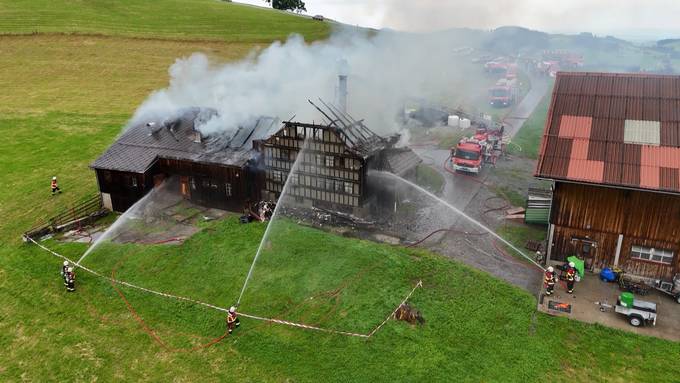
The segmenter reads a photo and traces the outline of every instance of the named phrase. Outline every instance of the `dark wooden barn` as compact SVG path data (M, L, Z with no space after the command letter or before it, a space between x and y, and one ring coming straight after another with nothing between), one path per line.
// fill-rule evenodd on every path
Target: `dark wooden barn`
M179 192L188 199L201 205L240 212L249 200L258 200L262 189L259 165L259 153L253 147L253 142L268 136L279 127L279 121L271 118L260 118L230 134L219 134L203 137L195 127L215 116L215 110L193 108L182 111L178 117L162 121L150 121L129 127L91 166L95 171L99 187L105 206L114 211L125 211L155 186L168 177L175 176L179 179L177 186Z
M162 121L150 121L131 126L93 164L104 205L114 211L125 211L154 187L169 177L176 177L179 181L174 185L185 198L204 206L240 212L245 207L262 200L274 201L278 199L298 153L303 154L297 173L292 173L290 195L301 202L320 207L355 212L372 197L365 178L369 169L387 170L401 176L411 175L422 160L409 148L394 148L398 137L383 138L372 132L359 121L345 123L333 120L324 126L290 121L282 124L277 119L262 117L235 131L204 136L195 128L216 116L216 111L209 109L192 108L182 111L178 117Z
M680 124L680 77L638 74L558 73L541 145L536 176L555 181L550 218L548 259L563 262L569 255L577 255L585 260L586 266L594 271L609 266L617 266L640 277L669 279L680 270Z
M288 194L301 204L329 209L361 214L364 206L376 196L366 180L369 169L388 171L401 176L413 175L421 159L410 149L393 147L399 137L383 138L369 129L360 121L354 119L346 113L330 105L325 104L327 111L320 110L329 122L323 125L286 121L280 130L262 143L265 172L265 189L263 193L268 199L277 200L283 191L289 174L288 187Z

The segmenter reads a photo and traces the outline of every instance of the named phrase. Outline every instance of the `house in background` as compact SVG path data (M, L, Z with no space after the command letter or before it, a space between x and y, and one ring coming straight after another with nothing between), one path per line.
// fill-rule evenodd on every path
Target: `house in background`
M569 255L576 255L585 260L586 266L594 271L609 266L617 266L642 277L670 279L680 268L680 77L639 74L561 73L557 75L542 141L535 176L554 181L549 233L548 259L563 262Z

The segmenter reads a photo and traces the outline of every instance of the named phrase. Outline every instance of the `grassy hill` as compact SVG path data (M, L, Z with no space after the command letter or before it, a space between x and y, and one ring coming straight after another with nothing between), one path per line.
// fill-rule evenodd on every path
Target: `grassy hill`
M328 24L297 16L293 14L213 0L163 0L159 1L129 0L112 1L108 0L3 0L0 4L0 32L14 34L59 33L101 34L133 37L212 40L235 42L268 42L279 39L285 39L291 32L299 33L310 39L326 38L329 30Z
M36 221L97 190L94 176L87 166L117 135L122 125L148 93L167 84L167 67L178 57L200 50L221 61L240 58L252 49L297 30L310 40L327 36L328 25L290 15L215 1L0 1L0 102L0 169L3 181L0 196L0 381L9 381L400 381L638 381L673 382L680 376L678 344L537 314L532 296L486 275L429 253L347 239L294 225L295 233L279 238L288 260L309 254L309 243L317 244L319 256L330 257L340 249L362 256L337 258L334 267L322 268L305 260L318 278L317 285L293 284L253 285L251 303L265 314L286 307L285 295L295 304L314 291L326 289L368 265L378 264L379 272L350 286L340 307L352 317L330 316L325 325L369 328L417 276L426 284L412 299L429 322L420 329L392 321L370 341L316 333L246 320L237 335L201 352L173 353L160 348L140 327L108 282L79 272L78 293L66 294L59 278L59 261L36 247L22 244L18 235ZM240 225L233 219L208 224L206 230L180 247L114 247L88 261L109 273L111 256L131 255L118 272L127 279L226 305L231 301L264 231L264 225ZM222 313L125 289L125 295L160 336L176 348L204 342L224 332ZM58 174L64 193L54 198L49 195L49 178ZM49 243L70 256L81 254L84 246ZM265 274L281 265L264 262L256 272ZM320 320L318 309L291 313ZM291 260L281 274L304 271ZM179 267L188 271L179 279L170 271ZM374 293L386 295L358 295L361 288ZM369 307L357 311L363 301Z

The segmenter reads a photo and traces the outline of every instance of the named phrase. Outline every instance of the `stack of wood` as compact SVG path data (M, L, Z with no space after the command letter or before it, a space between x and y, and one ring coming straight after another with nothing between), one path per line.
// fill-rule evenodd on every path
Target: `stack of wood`
M513 208L506 210L506 214L505 218L508 219L519 219L523 220L525 217L525 208L521 207L513 207Z

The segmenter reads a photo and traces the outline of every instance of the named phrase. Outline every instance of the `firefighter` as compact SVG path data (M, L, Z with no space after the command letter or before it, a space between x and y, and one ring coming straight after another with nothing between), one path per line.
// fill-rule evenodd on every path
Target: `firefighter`
M52 195L54 196L56 192L61 193L61 191L59 187L58 188L57 178L58 177L54 176L51 181L51 187Z
M546 271L545 274L544 278L544 282L546 290L546 295L550 296L553 292L556 281L556 277L553 266L549 266Z
M69 262L68 261L64 261L62 266L61 275L64 283L64 287L68 285L67 279L67 275L69 266Z
M226 320L228 329L228 333L231 334L234 328L240 326L240 321L237 315L236 308L232 306L229 310Z
M569 262L568 267L566 271L567 291L570 294L574 293L573 292L575 282L576 272L575 267L575 263L573 262Z
M74 268L70 266L69 266L67 270L66 279L67 285L66 287L68 292L72 292L75 291L75 275Z

